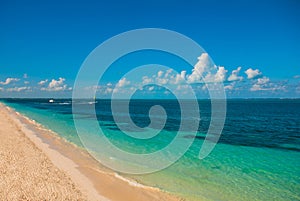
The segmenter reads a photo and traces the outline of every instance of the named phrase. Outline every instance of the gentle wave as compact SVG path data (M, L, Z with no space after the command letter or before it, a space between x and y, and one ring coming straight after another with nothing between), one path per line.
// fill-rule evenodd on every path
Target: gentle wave
M137 181L126 178L122 176L117 173L114 173L114 176L117 178L126 182L130 185L136 187L148 189L155 190L159 191L160 189L154 187L148 186L142 184L137 182Z

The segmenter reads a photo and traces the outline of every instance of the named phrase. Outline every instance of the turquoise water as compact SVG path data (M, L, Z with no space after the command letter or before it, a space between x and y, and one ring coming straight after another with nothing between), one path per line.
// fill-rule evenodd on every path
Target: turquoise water
M266 100L229 100L228 103L226 123L220 140L211 154L203 160L198 160L198 154L210 121L210 106L209 101L199 101L201 112L201 120L197 136L192 145L182 158L170 167L155 173L140 175L124 175L138 181L143 184L159 188L181 196L189 200L199 200L204 198L208 200L300 200L300 100L280 100L268 99ZM123 134L114 123L111 113L108 100L99 102L95 104L99 123L102 127L106 136L117 146L124 150L136 153L146 153L158 150L167 145L174 137L180 121L178 102L170 100L137 100L132 102L130 113L134 122L141 127L149 125L148 110L151 105L160 104L166 108L169 120L164 128L156 138L145 143L141 140L134 140ZM82 146L74 128L71 104L71 100L56 100L52 104L44 99L5 99L4 102L18 111L57 133L72 143ZM87 126L92 119L88 111L83 109L80 116ZM93 127L85 126L84 130L91 135L96 135ZM151 128L148 132L154 132L156 128ZM185 138L189 138L188 133Z

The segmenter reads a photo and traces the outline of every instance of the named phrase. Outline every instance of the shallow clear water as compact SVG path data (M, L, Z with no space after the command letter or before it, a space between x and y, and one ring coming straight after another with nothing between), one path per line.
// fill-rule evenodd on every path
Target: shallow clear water
M300 200L300 100L288 100L270 99L254 100L228 100L227 107L227 116L225 126L220 141L210 155L203 160L198 160L198 154L210 122L210 102L206 100L199 100L201 119L198 132L193 144L183 157L170 167L155 173L143 175L125 175L137 180L146 185L157 187L182 196L190 200L205 198L209 200ZM97 118L106 136L117 146L124 150L136 153L149 153L162 148L167 145L175 136L180 124L180 109L177 100L131 100L130 105L130 116L137 125L145 128L150 122L148 114L149 108L154 105L162 105L166 110L168 117L166 125L159 135L147 141L133 139L125 135L115 124L110 109L110 100L97 100L95 106L97 113ZM67 99L56 100L50 104L47 99L2 99L3 102L54 131L71 142L82 146L74 128L71 100ZM82 106L82 110L78 117L88 125L93 118L84 105L90 104L85 100L78 101ZM94 128L86 126L85 130L91 135L95 134ZM147 131L151 132L156 130L155 126ZM187 129L184 138L189 138ZM120 113L114 115L124 115Z

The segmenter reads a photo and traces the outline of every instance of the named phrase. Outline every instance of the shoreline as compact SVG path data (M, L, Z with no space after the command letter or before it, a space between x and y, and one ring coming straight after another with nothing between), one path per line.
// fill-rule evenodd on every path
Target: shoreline
M53 165L66 174L75 184L75 185L88 200L120 200L124 201L145 200L172 200L185 200L175 196L156 188L145 186L133 180L128 179L105 167L89 155L85 150L66 140L54 132L43 127L43 126L2 103L0 103L0 109L1 113L5 113L7 119L8 117L13 125L19 128L19 132L22 132L33 144L33 145L49 158Z

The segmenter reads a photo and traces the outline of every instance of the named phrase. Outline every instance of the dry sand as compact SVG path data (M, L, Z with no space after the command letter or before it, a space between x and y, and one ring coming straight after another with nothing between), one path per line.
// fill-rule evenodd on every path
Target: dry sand
M140 201L157 200L161 201L166 200L170 201L181 200L181 199L157 189L139 185L117 177L115 173L102 166L86 152L60 138L54 133L47 130L27 118L26 118L0 103L0 186L0 200L101 200Z
M47 156L30 141L21 130L21 129L10 117L7 110L0 106L0 135L1 139L0 144L0 200L86 200L87 198L83 195L79 189L74 183L64 172L53 165Z

